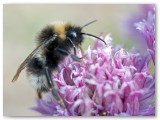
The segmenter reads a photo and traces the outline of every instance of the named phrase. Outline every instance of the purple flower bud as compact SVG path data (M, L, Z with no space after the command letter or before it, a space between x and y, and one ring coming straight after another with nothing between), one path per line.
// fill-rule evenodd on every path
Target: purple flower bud
M135 23L135 25L138 31L139 30L141 32L144 38L148 48L148 51L151 55L154 65L155 63L155 28L156 30L155 25L155 8L153 8L153 11L149 11L148 14L147 19L143 19L141 22Z

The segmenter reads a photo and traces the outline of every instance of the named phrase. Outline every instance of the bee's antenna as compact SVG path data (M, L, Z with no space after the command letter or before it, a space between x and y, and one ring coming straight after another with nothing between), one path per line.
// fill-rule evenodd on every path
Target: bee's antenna
M82 26L81 29L97 21L98 20L94 20Z
M80 33L86 35L91 36L100 40L106 44L104 45L107 45L105 41L102 39L94 35L86 33Z

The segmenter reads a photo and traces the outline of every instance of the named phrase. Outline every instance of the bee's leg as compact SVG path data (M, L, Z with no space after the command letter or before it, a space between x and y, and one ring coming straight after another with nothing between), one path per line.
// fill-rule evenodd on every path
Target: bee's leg
M75 57L77 52L76 51L76 46L75 45L69 37L68 36L68 40L71 42L72 46L73 44L74 52Z
M41 92L37 90L37 95L40 100L42 97L42 93Z
M60 98L57 92L54 87L55 87L55 83L54 85L51 75L51 72L49 68L46 66L45 68L44 66L44 71L46 76L49 87L52 88L51 91L52 94L57 101L60 101Z
M80 58L72 54L70 55L72 59L78 62L82 62L81 61L82 58Z
M56 48L56 50L66 55L70 55L72 59L76 61L81 62L81 60L82 58L77 57L77 56L70 53L64 49L60 48Z
M51 91L51 92L53 96L57 101L57 102L65 108L66 107L64 103L63 99L62 99L57 91L56 89L55 91L54 87Z
M74 45L74 53L75 57L77 52L76 51L76 47Z
M44 72L46 76L47 81L50 88L52 88L54 85L52 80L51 71L46 65L44 68Z
M54 98L64 107L65 107L64 103L56 89L53 87L56 87L56 83L54 84L52 80L51 73L50 69L47 67L44 68L44 69L47 80L48 84L51 89L51 92Z
M56 90L53 88L51 91L52 94L57 101L60 101L60 97Z

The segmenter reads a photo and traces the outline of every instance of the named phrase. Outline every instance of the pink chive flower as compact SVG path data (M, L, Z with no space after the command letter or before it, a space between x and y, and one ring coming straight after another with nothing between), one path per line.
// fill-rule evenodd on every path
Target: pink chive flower
M128 52L125 48L114 49L111 44L112 39L109 34L104 38L108 45L104 46L102 42L98 40L96 40L93 48L89 47L83 54L79 52L78 56L85 56L81 63L73 61L70 57L67 57L60 65L57 72L53 73L53 80L57 85L57 91L62 100L61 104L54 98L50 92L45 94L45 98L41 99L37 99L37 106L33 107L32 109L44 115L51 116L151 116L155 115L155 106L154 102L155 92L155 84L154 77L150 73L150 69L149 65L150 58L148 55L144 56L140 55L137 51L136 53Z
M147 45L149 53L150 53L154 64L155 64L155 7L153 7L153 10L148 12L148 15L146 19L144 19L140 22L135 23L136 29L140 31L143 36L144 39Z

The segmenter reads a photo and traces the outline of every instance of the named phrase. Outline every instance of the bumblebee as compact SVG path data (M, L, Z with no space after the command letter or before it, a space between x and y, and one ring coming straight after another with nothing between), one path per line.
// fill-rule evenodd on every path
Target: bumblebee
M80 46L84 39L83 36L86 35L94 37L100 40L106 44L104 40L94 35L82 32L82 29L92 23L96 21L97 20L95 20L88 23L83 26L82 27L73 25L68 23L60 22L55 22L48 25L44 28L42 30L38 35L37 39L38 43L37 47L36 47L22 63L19 67L12 81L13 82L17 80L21 71L25 68L26 68L27 73L28 77L31 82L33 86L37 91L38 97L40 98L42 97L41 93L44 92L48 92L46 91L52 90L53 95L58 99L59 99L55 89L54 88L55 84L52 79L51 73L55 70L57 69L58 65L66 56L70 56L73 60L80 62L82 58L77 57L76 54L76 49L81 47ZM70 52L73 48L74 52L72 55Z

